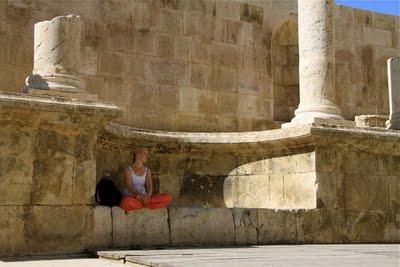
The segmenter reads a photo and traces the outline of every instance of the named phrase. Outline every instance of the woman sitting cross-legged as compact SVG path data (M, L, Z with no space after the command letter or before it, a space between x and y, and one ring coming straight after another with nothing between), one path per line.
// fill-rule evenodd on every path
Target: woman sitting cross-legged
M166 193L152 194L152 179L150 169L144 166L144 164L147 160L148 154L148 150L143 147L134 152L134 159L133 164L127 167L124 172L124 182L125 186L123 190L123 194L124 196L121 202L120 207L126 211L147 208L154 209L167 207L171 200L170 194Z

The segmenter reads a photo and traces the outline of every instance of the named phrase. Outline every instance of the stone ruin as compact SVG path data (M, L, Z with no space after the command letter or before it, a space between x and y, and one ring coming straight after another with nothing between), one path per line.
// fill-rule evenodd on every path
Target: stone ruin
M400 18L336 5L333 0L276 1L172 0L132 1L128 0L80 1L9 0L0 2L0 131L0 256L46 253L72 253L98 249L177 246L205 246L257 244L344 243L400 243L400 171L399 94ZM155 189L173 194L174 201L168 209L126 213L118 207L111 208L94 205L95 182L105 173L113 174L116 184L121 185L120 171L131 159L131 151L138 146L147 146L151 152L149 165L157 181Z

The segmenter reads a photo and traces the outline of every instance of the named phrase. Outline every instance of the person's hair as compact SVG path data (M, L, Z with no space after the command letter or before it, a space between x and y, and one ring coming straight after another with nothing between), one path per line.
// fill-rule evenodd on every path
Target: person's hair
M141 152L145 149L147 148L143 146L138 146L140 147L136 147L132 152L132 159L134 163L136 156L137 153Z

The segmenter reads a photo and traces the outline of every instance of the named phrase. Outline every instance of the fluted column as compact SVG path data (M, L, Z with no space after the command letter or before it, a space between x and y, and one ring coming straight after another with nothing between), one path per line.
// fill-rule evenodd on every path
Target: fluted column
M300 93L300 103L298 108L295 112L295 117L291 123L309 123L313 122L315 118L342 119L340 110L335 103L335 44L334 21L334 0L298 0L298 17L299 39L299 71Z
M46 91L75 93L85 93L85 84L83 80L78 77L78 72L80 65L81 29L81 20L79 16L75 15L70 15L66 16L58 16L49 21L37 22L34 27L34 66L33 73L26 80L27 92L41 90Z

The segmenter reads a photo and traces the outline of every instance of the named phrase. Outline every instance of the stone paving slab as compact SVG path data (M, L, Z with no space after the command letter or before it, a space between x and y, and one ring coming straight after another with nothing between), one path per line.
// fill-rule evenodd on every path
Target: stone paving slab
M103 258L123 260L128 264L159 267L180 266L249 266L355 266L400 266L400 245L374 245L304 245L282 246L258 246L227 248L175 249L150 250L112 251L99 251L98 255Z

